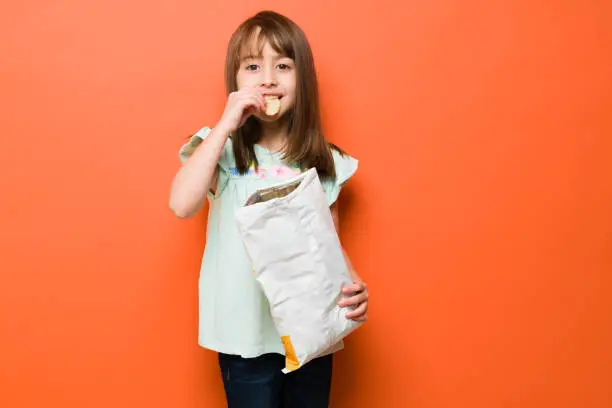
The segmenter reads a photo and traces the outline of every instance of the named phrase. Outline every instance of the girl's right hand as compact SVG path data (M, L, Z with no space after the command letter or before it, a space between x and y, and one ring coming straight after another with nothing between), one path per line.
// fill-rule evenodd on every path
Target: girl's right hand
M254 87L246 87L234 92L230 93L225 109L219 124L226 129L229 133L233 132L242 126L251 115L265 111L265 101L263 95Z

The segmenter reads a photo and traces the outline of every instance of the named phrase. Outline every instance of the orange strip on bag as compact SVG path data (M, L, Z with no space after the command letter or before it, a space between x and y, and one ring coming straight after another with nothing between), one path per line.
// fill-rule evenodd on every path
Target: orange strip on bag
M289 371L293 371L299 368L300 365L290 338L290 336L280 336L285 350L286 360L286 369Z

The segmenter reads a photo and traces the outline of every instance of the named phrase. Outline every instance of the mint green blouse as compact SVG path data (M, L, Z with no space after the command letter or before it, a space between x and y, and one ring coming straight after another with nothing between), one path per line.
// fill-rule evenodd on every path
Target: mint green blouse
M198 341L201 346L222 353L239 355L248 358L268 353L284 353L283 345L271 318L267 300L254 277L249 260L239 235L235 219L235 210L244 205L248 197L258 189L267 187L300 174L300 167L282 162L282 153L269 151L256 143L255 152L260 165L257 171L253 167L244 175L238 174L232 148L232 139L228 138L222 150L218 163L219 175L215 193L208 192L209 207L206 243L199 278L199 332ZM358 164L356 159L333 150L334 163L337 175L336 180L322 180L322 184L329 206L335 202L343 185L356 171ZM204 126L180 148L179 157L183 164L213 129ZM330 352L343 348L341 343Z

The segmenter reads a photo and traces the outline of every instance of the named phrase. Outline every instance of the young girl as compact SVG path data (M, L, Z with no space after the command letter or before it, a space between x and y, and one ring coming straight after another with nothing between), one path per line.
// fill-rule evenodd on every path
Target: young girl
M326 141L321 130L316 73L311 50L303 31L290 20L274 12L261 12L240 25L231 38L228 47L225 73L226 87L229 95L223 115L213 128L203 127L180 150L179 155L183 164L174 179L170 196L170 208L179 218L188 218L197 213L208 197L210 204L206 242L199 282L199 345L218 352L221 371L229 408L328 407L333 353L342 348L342 343L334 346L327 353L292 373L283 374L284 350L270 315L267 300L255 280L235 223L234 212L256 190L292 177L312 167L317 168L336 226L338 230L338 197L341 187L356 171L357 161ZM368 307L366 286L357 275L345 253L345 258L355 284L343 288L339 304L348 307L346 318L365 322ZM281 103L278 113L266 113L266 109Z

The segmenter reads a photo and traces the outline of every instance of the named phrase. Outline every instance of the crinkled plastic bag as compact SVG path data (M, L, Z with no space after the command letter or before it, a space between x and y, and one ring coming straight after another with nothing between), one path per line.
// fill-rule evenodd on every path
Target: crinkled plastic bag
M347 309L337 306L342 287L352 283L340 243L321 183L314 168L296 177L272 187L257 191L247 201L246 205L236 210L236 215L239 231L253 266L254 276L259 282L269 302L271 315L284 346L286 358L284 373L294 371L313 359L324 354L362 324L346 318Z

